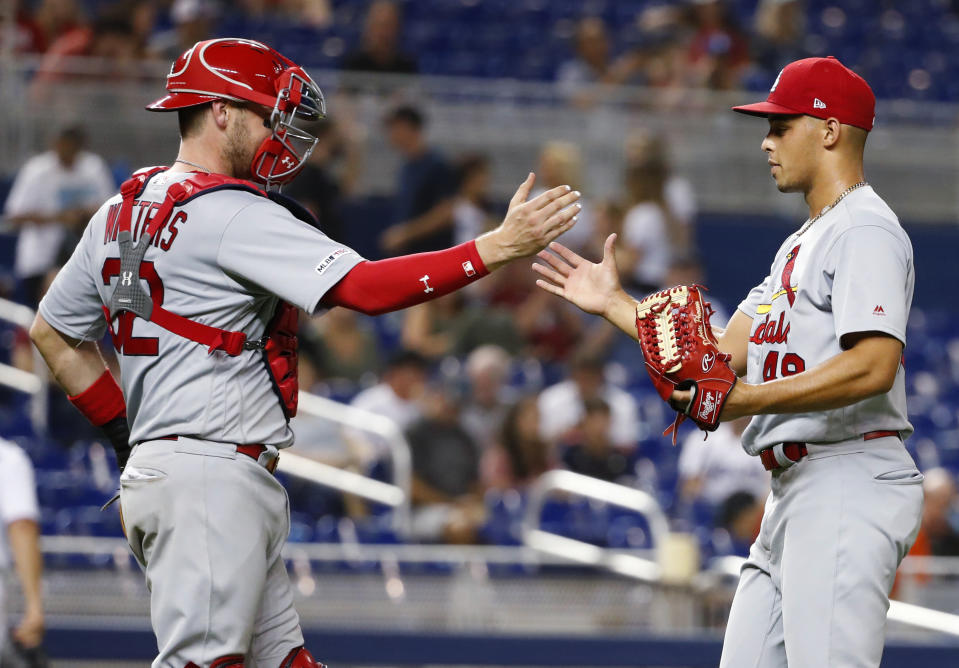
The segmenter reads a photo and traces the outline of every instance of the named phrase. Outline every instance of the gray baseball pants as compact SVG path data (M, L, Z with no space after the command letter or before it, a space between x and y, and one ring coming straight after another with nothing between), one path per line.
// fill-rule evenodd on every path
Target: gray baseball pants
M808 444L809 455L785 470L775 471L759 535L744 566L725 634L721 668L878 668L884 645L888 596L899 564L908 551L918 532L923 501L922 476L898 437L887 437L869 441L858 440L826 445Z
M122 516L129 545L143 568L151 595L151 620L159 651L152 668L183 668L189 661L205 667L218 657L235 654L246 655L246 667L276 668L291 649L304 644L298 617L293 605L293 590L280 552L290 529L287 491L266 469L251 458L236 452L234 445L180 437L178 441L149 441L136 445L121 480Z

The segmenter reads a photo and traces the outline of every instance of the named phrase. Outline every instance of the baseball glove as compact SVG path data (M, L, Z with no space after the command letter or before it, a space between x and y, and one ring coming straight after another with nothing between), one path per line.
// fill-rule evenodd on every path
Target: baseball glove
M649 295L638 304L636 311L636 325L647 371L659 395L678 412L673 425L665 430L664 435L671 433L675 446L678 427L687 416L703 430L708 432L716 429L723 406L736 381L736 375L728 363L731 356L721 352L708 321L713 312L708 301L704 301L700 285L676 287ZM677 406L670 398L675 390L693 390L692 400L685 406Z

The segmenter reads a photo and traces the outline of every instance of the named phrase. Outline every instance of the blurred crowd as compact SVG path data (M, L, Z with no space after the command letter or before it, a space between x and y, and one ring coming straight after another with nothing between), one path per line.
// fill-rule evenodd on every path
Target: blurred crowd
M801 0L759 0L752 16L744 16L740 5L722 0L688 0L676 2L624 3L629 11L616 8L617 25L611 25L605 2L566 14L544 27L540 40L566 45L566 57L551 51L550 62L535 70L493 72L471 57L464 57L466 71L454 71L452 65L416 52L413 45L430 42L413 38L404 23L404 11L414 4L387 0L336 2L329 0L105 0L12 0L14 24L0 39L12 40L11 51L41 56L36 76L40 83L58 80L73 71L69 59L77 55L101 59L107 66L99 74L112 77L137 76L139 63L167 63L199 40L222 36L244 36L269 40L261 35L227 35L228 31L254 25L276 36L300 29L311 31L292 55L304 64L367 72L496 75L556 79L563 94L579 105L590 105L606 83L645 85L661 89L699 87L730 90L757 79L767 83L786 62L809 52L804 43L805 3ZM485 55L492 59L506 36L491 34ZM462 12L482 7L480 2L462 2ZM416 22L416 34L433 30L421 20ZM355 35L355 44L344 44L341 34ZM445 8L456 23L456 3Z
M497 500L518 497L541 474L557 467L657 494L678 525L706 527L715 552L744 554L758 529L769 478L756 458L746 456L740 445L743 422L724 424L706 441L694 430L675 451L659 435L670 417L647 382L638 345L613 327L536 288L529 263L516 262L465 290L396 314L372 318L339 308L317 317L301 316L300 387L391 418L403 431L412 451L414 534L417 540L472 543L489 540L489 520ZM386 223L363 234L377 234L370 258L433 250L469 240L500 223L506 207L489 193L494 164L481 150L453 156L431 143L425 109L398 103L383 117L381 127L357 128L347 114L316 126L319 142L307 166L286 191L313 212L329 237L349 242L353 199L363 164L361 135L380 132L400 159ZM641 44L614 54L605 21L595 15L577 19L570 34L568 58L554 69L559 90L573 105L590 106L614 84L634 83L662 88L737 88L757 70L774 73L785 62L802 55L802 1L759 0L753 25L738 26L722 0L651 4L635 18ZM693 186L671 167L669 148L661 136L642 129L624 139L625 164L615 196L596 201L584 186L583 147L560 139L543 143L538 158L536 192L565 183L584 192L579 222L560 241L589 259L599 258L607 235L617 233L617 261L626 290L638 297L666 286L706 282L698 257L696 200ZM199 0L82 3L75 0L19 1L14 49L40 56L35 79L45 85L63 76L65 59L80 54L110 59L115 76L134 75L139 62L168 62L198 40L216 35L226 12L278 17L322 29L333 21L339 4L323 0L244 0L230 4ZM3 208L6 221L16 232L15 297L33 307L70 254L91 213L117 189L106 161L88 150L83 126L60 127L51 145L20 168ZM367 4L358 41L344 50L338 66L348 70L403 73L419 72L417 54L404 52L402 4L379 0ZM329 425L302 415L294 420L298 448L312 457L390 481L390 443L360 430L330 430ZM928 554L959 554L956 484L949 472L929 475L930 499L919 549ZM52 426L65 442L95 436L56 391L51 396ZM354 498L336 497L323 512L360 519L374 511ZM34 363L26 335L17 334L11 356L15 366L32 371ZM715 304L714 324L722 327L732 305Z

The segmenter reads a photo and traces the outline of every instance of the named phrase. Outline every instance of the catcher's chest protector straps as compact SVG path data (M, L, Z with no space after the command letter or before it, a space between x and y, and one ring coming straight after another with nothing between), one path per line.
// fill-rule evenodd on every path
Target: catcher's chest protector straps
M158 231L167 223L175 207L206 193L223 189L241 189L267 198L267 193L249 182L214 174L198 174L169 187L165 199L137 242L133 243L131 227L134 201L142 192L150 178L166 168L158 167L135 175L121 185L122 202L119 215L117 240L119 244L121 268L118 283L107 306L102 307L116 347L122 348L117 331L131 331L127 328L114 328L113 320L141 317L177 335L208 347L208 353L220 350L231 356L239 356L243 350L262 350L287 419L296 415L298 387L296 360L298 313L296 307L281 300L263 338L257 341L248 341L245 333L225 330L200 323L168 311L160 305L158 296L147 294L140 281L140 269L146 252Z

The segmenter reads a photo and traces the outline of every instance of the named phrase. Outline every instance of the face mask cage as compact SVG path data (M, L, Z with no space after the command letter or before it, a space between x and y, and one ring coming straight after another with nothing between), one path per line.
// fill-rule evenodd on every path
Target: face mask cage
M312 133L297 125L298 118L311 123L326 116L325 100L318 86L300 68L293 68L281 81L275 105L265 124L273 130L272 136L266 143L270 147L260 152L254 166L254 173L262 178L268 187L288 181L296 174L311 154L318 140Z

